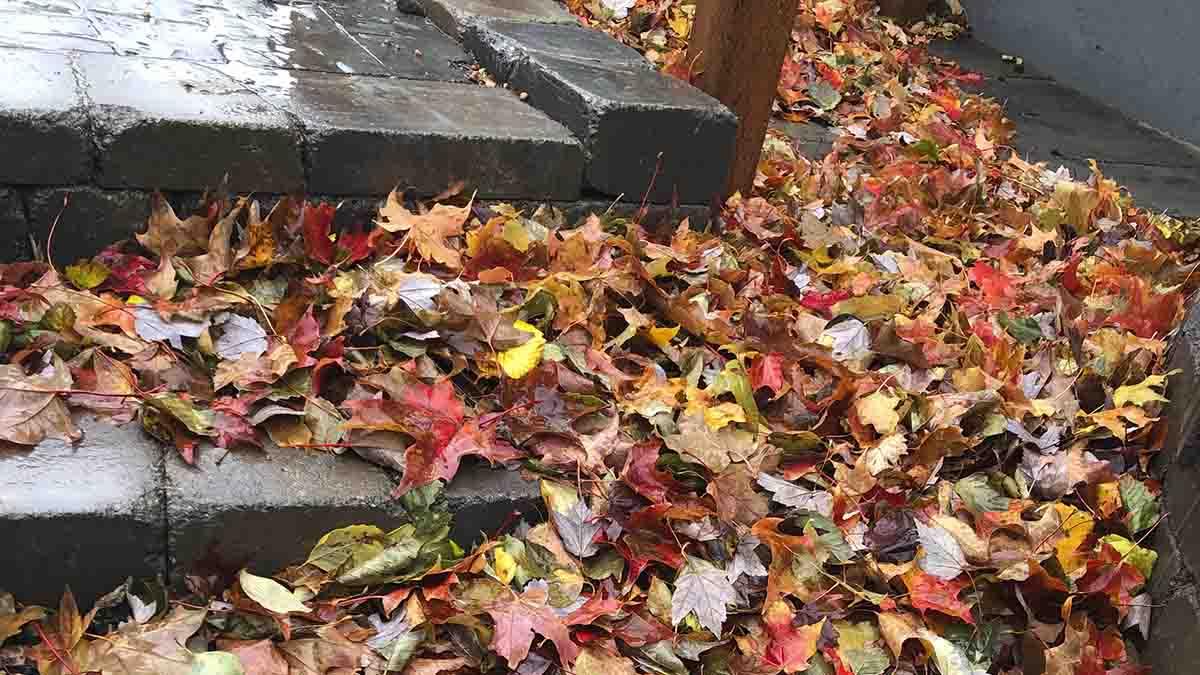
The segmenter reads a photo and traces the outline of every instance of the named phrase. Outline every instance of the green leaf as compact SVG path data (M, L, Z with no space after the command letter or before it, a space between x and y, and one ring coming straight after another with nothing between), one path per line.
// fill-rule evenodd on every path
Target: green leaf
M1159 518L1159 508L1155 496L1146 488L1145 484L1128 475L1123 475L1119 482L1119 490L1122 501L1129 514L1129 528L1135 534L1153 525Z
M234 654L222 651L215 651L194 654L191 668L190 675L245 675L240 659Z
M6 352L11 344L12 340L12 327L10 323L6 321L0 320L0 353Z
M388 539L396 542L363 562L348 569L336 578L339 583L356 586L384 583L393 578L402 574L406 567L416 559L421 550L423 542L413 536L415 529L412 525L407 525L388 535ZM401 530L407 534L401 534Z
M1019 342L1026 345L1032 345L1041 340L1043 336L1039 324L1032 317L1020 318L1013 318L1004 312L1000 312L998 316L999 323L1011 336Z
M267 610L279 614L287 614L291 612L306 613L310 611L294 594L281 584L271 579L254 575L243 569L240 573L239 580L242 590L253 600Z
M349 563L353 567L361 564L383 551L386 533L375 525L351 525L327 533L315 545L305 564L313 565L326 572L332 572L341 568Z
M110 269L103 264L93 260L85 260L74 265L70 265L65 269L67 279L79 289L88 290L98 287L110 276Z
M199 409L189 401L175 394L160 394L146 400L150 405L169 414L184 425L195 434L207 436L213 436L217 433L213 427L214 415L211 410Z
M984 512L995 511L1006 511L1011 501L990 485L987 475L979 473L971 475L959 480L955 485L955 491L964 501L971 512L977 515Z
M1112 546L1127 562L1137 568L1145 580L1149 580L1151 576L1158 557L1157 553L1150 549L1143 548L1131 541L1119 535L1112 534L1101 537L1100 541Z

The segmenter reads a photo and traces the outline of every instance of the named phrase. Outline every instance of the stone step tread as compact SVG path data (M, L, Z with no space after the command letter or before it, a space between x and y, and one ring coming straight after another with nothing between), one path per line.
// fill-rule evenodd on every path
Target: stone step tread
M201 448L196 468L185 464L175 451L151 439L134 423L116 427L105 421L80 416L85 439L78 445L49 440L35 448L0 449L0 539L23 542L21 556L0 556L0 572L7 590L36 601L53 601L67 582L87 602L112 588L128 575L151 576L184 570L211 551L267 572L301 560L321 536L331 529L355 523L373 523L386 528L398 524L398 509L391 495L394 482L385 471L350 454L341 456L302 449L233 450ZM510 469L466 462L444 493L456 520L450 536L465 547L517 518L541 519L538 487Z

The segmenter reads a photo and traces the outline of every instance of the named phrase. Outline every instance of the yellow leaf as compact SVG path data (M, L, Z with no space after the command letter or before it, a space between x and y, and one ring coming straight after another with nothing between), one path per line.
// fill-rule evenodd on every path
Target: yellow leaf
M673 338L678 334L680 327L676 326L672 328L659 327L655 326L647 329L648 336L651 342L661 349L667 347Z
M242 589L248 597L269 611L279 614L286 614L292 612L306 613L310 611L294 594L281 584L271 579L254 575L243 569L238 577Z
M1065 537L1055 545L1056 556L1065 572L1070 573L1083 567L1087 563L1076 549L1088 538L1095 526L1095 521L1088 513L1062 503L1055 503L1054 508L1060 517L1061 527L1061 532Z
M517 565L515 560L507 551L499 547L493 550L494 558L493 568L499 581L506 584L511 582L517 570Z
M901 399L879 390L857 401L856 407L859 418L864 424L873 426L877 433L884 435L895 433L901 417L895 410Z
M529 324L522 321L515 321L514 327L533 336L523 344L500 353L496 358L505 375L514 379L520 379L529 373L540 363L544 347L546 342L541 331Z
M1114 404L1118 409L1131 403L1137 406L1142 406L1152 402L1165 402L1169 400L1153 388L1165 386L1167 375L1150 375L1141 382L1133 385L1125 385L1117 388L1113 395Z
M544 480L540 482L540 491L546 503L553 511L564 514L570 512L580 498L578 493L572 488L559 483Z
M1100 484L1096 486L1098 508L1102 516L1106 518L1117 512L1121 508L1122 504L1118 482L1114 481Z
M740 405L730 402L726 402L713 406L704 408L704 418L707 425L711 430L715 431L719 430L729 424L735 422L739 423L746 422L744 411Z

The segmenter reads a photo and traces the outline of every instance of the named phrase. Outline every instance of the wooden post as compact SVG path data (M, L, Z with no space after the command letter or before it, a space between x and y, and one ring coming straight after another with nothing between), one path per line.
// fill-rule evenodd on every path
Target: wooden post
M739 191L748 196L752 185L770 117L782 64L790 45L790 36L800 0L698 0L694 25L688 52L688 60L699 75L694 82L698 87L727 105L739 118L739 127L728 183L728 192Z

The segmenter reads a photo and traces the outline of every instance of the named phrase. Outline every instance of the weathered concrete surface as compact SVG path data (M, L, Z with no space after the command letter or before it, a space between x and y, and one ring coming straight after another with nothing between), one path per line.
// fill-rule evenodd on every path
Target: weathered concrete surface
M98 596L116 587L128 576L154 577L162 572L165 541L159 448L134 425L117 428L103 421L81 420L87 438L76 447L60 441L46 441L33 450L8 446L0 447L0 541L5 542L0 553L0 574L6 589L20 594L24 601L54 604L68 583L84 608Z
M29 190L25 195L29 216L29 232L44 252L52 224L58 219L51 250L54 262L60 265L70 264L83 257L90 257L111 244L130 237L144 228L149 211L148 195L144 192L102 190L85 186Z
M507 20L538 23L576 24L577 20L569 11L553 0L414 0L424 8L426 14L442 29L452 35L461 37L467 25L495 20Z
M1200 306L1193 306L1186 321L1172 340L1169 367L1180 371L1168 380L1167 396L1171 402L1164 414L1167 426L1167 437L1162 450L1156 459L1154 469L1164 484L1161 508L1168 516L1155 533L1154 543L1160 557L1153 574L1150 590L1154 605L1147 656L1159 675L1189 675L1200 671L1200 642L1197 631L1200 620L1200 588L1196 585L1200 568L1200 421L1200 325Z
M482 197L530 197L566 199L578 196L584 160L579 144L564 127L505 91L471 85L368 78L346 78L315 73L301 73L285 101L307 130L308 185L312 192L336 194L383 194L398 186L425 195L437 194L459 179Z
M19 193L11 189L0 188L0 263L28 260L31 255L28 227L24 212L23 202Z
M496 20L467 26L464 40L479 61L496 77L528 95L528 101L568 127L581 140L589 155L584 180L602 193L632 198L648 194L650 201L706 203L723 188L736 130L736 116L720 103L686 83L654 71L640 56L599 32L581 27Z
M16 49L0 48L0 79L9 84L0 89L0 146L8 159L0 163L0 184L68 184L87 179L91 166L90 146L86 134L87 124L79 91L68 58L63 55Z
M78 55L78 67L89 102L99 156L97 183L103 187L132 187L188 190L219 185L227 173L231 189L244 192L255 191L284 192L299 188L305 181L299 153L299 135L285 114L232 80L211 69L183 62L87 54Z
M1020 55L1066 84L1117 107L1130 115L1200 144L1200 81L1195 76L1193 49L1196 35L1200 33L1200 15L1193 0L1148 0L1144 2L1115 2L1108 0L963 0L973 32L980 40L1001 50Z
M998 52L971 39L941 44L934 51L941 56L957 60L965 67L982 73L987 77L979 91L1004 103L1008 117L1016 123L1015 149L1024 157L1034 161L1046 161L1051 169L1066 165L1075 177L1086 178L1090 173L1088 159L1096 159L1104 174L1116 180L1136 197L1140 205L1185 216L1200 216L1200 156L1192 148L1128 118L1118 110L1095 101L1043 75L1036 64L1026 64L1024 73L1014 73Z
M269 448L263 452L206 448L199 453L198 467L189 467L177 457L168 457L165 462L169 546L173 569L185 570L212 549L226 560L245 561L252 569L268 572L302 560L319 538L329 530L355 523L374 523L386 529L399 523L399 507L390 495L394 483L383 470L350 455L338 456L312 450ZM451 537L468 546L481 531L491 532L503 525L512 511L534 512L537 495L536 485L504 470L467 465L446 490L455 521Z

